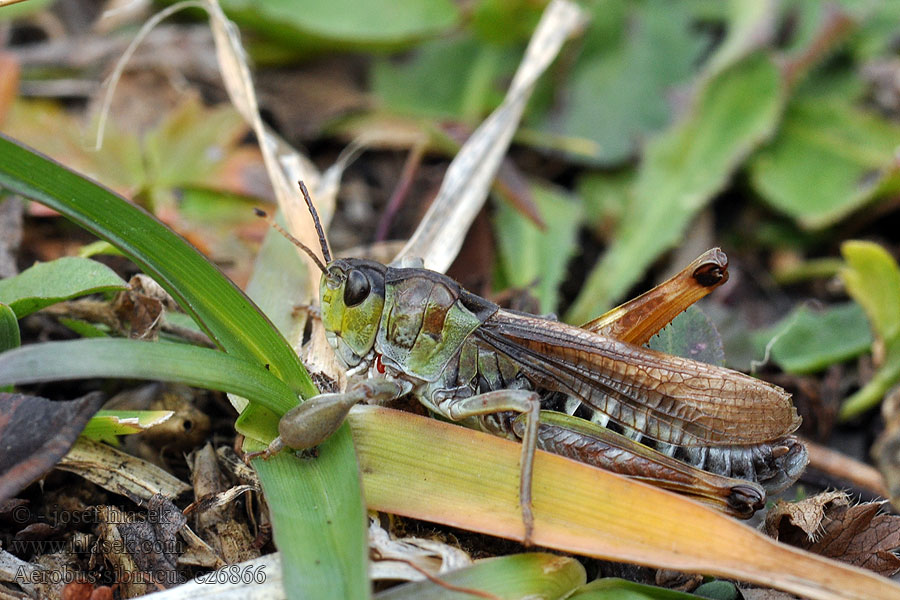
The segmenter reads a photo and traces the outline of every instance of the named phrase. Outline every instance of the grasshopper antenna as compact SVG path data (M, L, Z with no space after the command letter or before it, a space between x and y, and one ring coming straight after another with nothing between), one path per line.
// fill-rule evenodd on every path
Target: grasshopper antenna
M304 182L301 179L298 183L312 217L319 239L320 244L326 263L330 263L332 261L331 256L321 224L316 210Z
M254 212L257 216L266 220L269 225L302 250L311 258L319 269L325 274L327 274L327 268L308 246L301 242L277 223L264 211L258 208L253 208ZM318 231L321 237L321 230L318 226L318 221L316 221ZM326 252L326 260L330 263L330 257Z

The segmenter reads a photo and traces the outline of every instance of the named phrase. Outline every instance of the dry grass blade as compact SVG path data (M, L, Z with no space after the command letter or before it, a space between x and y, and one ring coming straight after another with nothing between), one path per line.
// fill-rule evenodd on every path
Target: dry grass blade
M503 102L479 127L464 145L449 167L437 196L418 228L396 259L409 258L422 258L426 267L436 271L445 272L459 252L469 227L485 201L489 189L516 129L525 106L537 79L555 58L564 41L582 22L583 14L576 5L565 0L555 0L547 6Z
M607 559L739 579L821 600L900 599L900 585L863 570L780 544L747 526L686 498L539 450L536 457L534 475L534 541L535 545ZM351 411L350 419L369 508L409 516L514 539L522 538L523 526L517 497L520 445L493 436L389 409L361 405Z
M57 464L56 468L75 473L104 488L119 494L146 499L158 493L172 498L190 489L190 486L171 475L157 466L103 444L81 438L64 458Z

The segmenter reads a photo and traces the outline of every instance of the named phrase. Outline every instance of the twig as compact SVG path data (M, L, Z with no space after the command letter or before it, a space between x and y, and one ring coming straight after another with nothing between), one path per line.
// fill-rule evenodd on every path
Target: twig
M824 472L834 477L845 481L859 488L885 498L889 498L889 493L885 485L884 479L879 471L873 467L817 443L804 439L803 442L807 447L809 458L809 466Z

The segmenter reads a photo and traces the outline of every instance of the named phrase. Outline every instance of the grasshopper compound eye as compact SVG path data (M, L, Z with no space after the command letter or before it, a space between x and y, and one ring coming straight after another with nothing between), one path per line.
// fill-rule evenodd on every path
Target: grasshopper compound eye
M347 279L344 291L344 304L348 307L353 307L363 302L369 295L371 288L371 284L367 276L361 271L357 269L352 269L347 274Z

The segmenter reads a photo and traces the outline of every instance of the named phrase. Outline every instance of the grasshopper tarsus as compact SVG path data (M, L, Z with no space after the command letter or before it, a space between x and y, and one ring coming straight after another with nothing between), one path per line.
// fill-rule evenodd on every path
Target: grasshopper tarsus
M286 447L281 437L279 436L272 441L266 449L259 451L244 453L243 457L244 463L250 466L251 461L257 458L262 458L263 460L267 460L280 452Z

